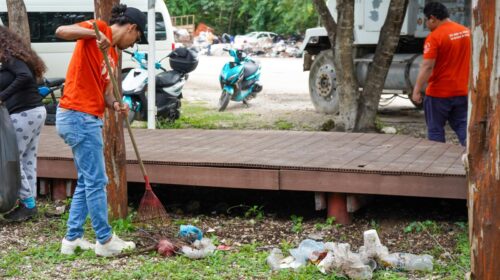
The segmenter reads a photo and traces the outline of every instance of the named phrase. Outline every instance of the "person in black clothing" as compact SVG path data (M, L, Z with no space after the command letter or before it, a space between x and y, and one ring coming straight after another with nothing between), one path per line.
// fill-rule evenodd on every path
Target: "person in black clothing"
M37 211L35 200L36 196L36 175L37 151L40 133L46 117L46 111L43 105L41 96L38 92L37 81L41 79L46 69L45 64L35 52L16 34L5 27L0 26L0 106L6 106L15 129L18 145L21 167L21 187L19 195L20 202L19 206L4 216L5 220L18 222L29 219L36 215Z

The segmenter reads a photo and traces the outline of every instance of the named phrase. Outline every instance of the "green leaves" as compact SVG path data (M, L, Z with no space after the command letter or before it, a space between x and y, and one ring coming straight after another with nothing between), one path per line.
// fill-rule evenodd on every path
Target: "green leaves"
M165 0L171 16L176 16L194 14L195 18L196 24L202 22L214 28L218 34L226 33L233 34L243 34L253 31L271 31L283 34L288 34L303 33L308 28L315 27L318 22L318 16L311 1L307 0L196 0L190 1L178 0Z

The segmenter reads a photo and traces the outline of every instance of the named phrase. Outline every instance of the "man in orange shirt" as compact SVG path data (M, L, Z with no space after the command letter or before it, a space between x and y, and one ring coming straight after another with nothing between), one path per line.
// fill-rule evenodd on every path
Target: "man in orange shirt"
M448 122L457 135L461 145L465 146L466 141L469 80L471 49L470 30L465 27L450 20L447 8L442 3L433 2L426 4L424 11L427 27L432 31L425 41L423 59L411 99L417 103L421 103L423 98L421 91L428 81L424 103L425 116L428 129L428 139L440 142L445 142L444 125Z
M96 34L93 28L93 21L88 21L77 24L59 27L56 31L56 36L66 40L78 40L68 69L64 93L60 101L56 117L56 126L58 133L72 149L75 165L78 172L77 185L72 200L69 216L67 223L68 229L61 246L61 254L73 254L77 246L84 250L95 249L96 254L102 256L110 256L118 254L127 249L135 249L135 243L123 241L113 233L108 221L108 215L106 189L108 179L106 175L103 150L102 120L106 106L118 112L126 114L128 110L127 106L120 107L119 103L114 97L109 77L115 73L108 73L102 53L99 47L106 52L115 72L118 58L115 48L124 49L132 46L137 42L145 39L144 34L146 22L146 16L140 10L124 5L118 5L112 8L111 26L100 20L95 21L100 31L100 40L96 42ZM83 238L83 229L87 216L90 216L97 240L95 246Z

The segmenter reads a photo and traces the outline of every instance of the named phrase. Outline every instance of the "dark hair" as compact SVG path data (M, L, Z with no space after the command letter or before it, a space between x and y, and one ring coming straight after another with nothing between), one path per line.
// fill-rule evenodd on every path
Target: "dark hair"
M111 17L109 21L110 25L117 24L121 26L121 25L130 24L136 24L134 21L125 15L125 11L127 10L127 5L123 4L118 4L114 6L113 7L111 13Z
M34 73L37 80L43 79L43 75L46 70L46 66L42 59L31 49L30 45L25 43L21 37L4 26L0 26L0 62L5 63L14 58L21 60L28 65L28 66Z
M439 20L443 20L449 17L449 13L447 8L446 7L446 6L441 3L437 2L430 2L425 5L424 10L424 14L426 18L430 18L432 16L436 17Z

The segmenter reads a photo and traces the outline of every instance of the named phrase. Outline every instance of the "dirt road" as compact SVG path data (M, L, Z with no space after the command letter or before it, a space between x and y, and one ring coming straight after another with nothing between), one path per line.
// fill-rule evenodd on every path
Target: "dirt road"
M261 63L262 69L261 79L263 86L263 91L254 99L250 101L250 106L246 107L241 103L231 102L226 111L237 114L244 113L258 114L264 121L271 122L282 120L296 124L300 127L311 127L315 129L322 129L323 125L335 120L335 116L317 113L311 103L308 91L308 78L309 72L302 72L302 60L295 58L270 58L258 57L257 60ZM224 64L230 60L229 56L216 57L201 56L197 69L191 73L184 90L184 97L188 102L201 101L216 110L221 90L218 79L221 70ZM379 109L379 119L384 126L394 126L400 134L407 134L422 138L426 135L423 111L416 110L409 100L398 97L389 102L381 101ZM451 141L455 141L454 133L450 130L446 135ZM383 99L391 96L383 95Z
M247 108L240 103L236 103L232 102L228 107L228 111L237 112L242 110L260 113L266 113L276 111L293 111L298 113L301 111L314 111L314 108L310 100L308 90L308 78L309 72L302 71L302 59L292 58L271 58L257 57L256 59L261 63L262 69L261 81L263 85L263 90L256 99L252 100L250 108ZM201 56L199 64L196 70L191 73L188 81L185 87L184 96L188 101L205 101L216 108L221 91L218 78L223 65L230 60L229 56L216 57ZM413 105L408 100L398 99L389 106L391 109L413 109Z

